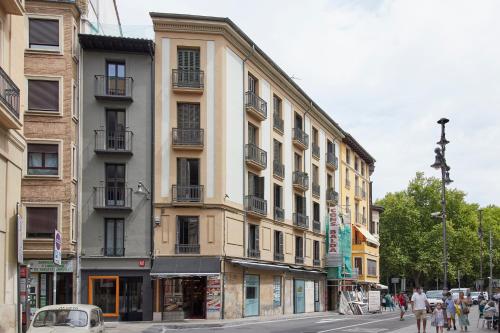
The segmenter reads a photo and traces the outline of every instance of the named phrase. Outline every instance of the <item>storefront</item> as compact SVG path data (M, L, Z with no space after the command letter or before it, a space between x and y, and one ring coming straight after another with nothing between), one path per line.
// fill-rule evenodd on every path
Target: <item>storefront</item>
M254 316L259 316L260 300L260 280L259 275L249 274L245 274L244 279L244 288L245 292L244 299L244 313L245 317Z
M30 315L31 320L37 309L48 305L59 304L68 304L73 303L73 271L74 265L72 260L63 260L61 266L55 265L52 260L31 260L27 262L28 272L28 277L27 292ZM56 281L54 286L54 273L56 271ZM54 287L56 290L55 301L54 298Z
M143 270L82 270L82 302L95 305L100 307L106 320L113 321L133 321L152 320L151 298L152 300L151 282L148 270Z
M200 257L164 257L155 259L151 275L154 281L155 305L155 311L154 316L156 320L172 321L186 319L219 319L221 310L221 290L220 267L220 259L211 257L206 258Z

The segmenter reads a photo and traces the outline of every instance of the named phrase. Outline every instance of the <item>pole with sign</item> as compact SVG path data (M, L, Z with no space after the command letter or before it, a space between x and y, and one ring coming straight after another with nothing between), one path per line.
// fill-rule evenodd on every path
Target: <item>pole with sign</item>
M62 238L61 233L57 230L55 230L54 237L53 259L53 261L56 266L54 270L53 277L53 302L54 306L56 304L57 288L57 266L60 266L62 263Z

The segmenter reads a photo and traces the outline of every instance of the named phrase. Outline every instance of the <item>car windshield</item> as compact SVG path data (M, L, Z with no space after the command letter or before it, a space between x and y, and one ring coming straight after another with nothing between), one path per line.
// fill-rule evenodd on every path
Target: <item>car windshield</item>
M58 310L47 310L39 312L35 318L33 322L33 327L56 326L84 327L87 326L88 318L87 313L83 311L77 310L71 310L62 309Z
M426 294L427 298L442 298L442 296L443 296L441 291L428 291Z
M471 296L479 296L480 292L473 292L472 291Z

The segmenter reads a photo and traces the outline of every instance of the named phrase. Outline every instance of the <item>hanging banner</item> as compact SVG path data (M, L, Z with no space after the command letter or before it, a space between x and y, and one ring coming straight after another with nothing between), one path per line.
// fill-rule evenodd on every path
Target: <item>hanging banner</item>
M329 212L328 219L329 217L328 239L328 243L327 266L330 267L341 267L342 263L339 246L339 221L337 211L337 206L329 207Z
M207 306L207 312L219 312L221 309L221 281L218 275L212 276L207 276L207 288L206 292Z
M17 217L17 256L18 264L23 264L24 260L24 255L23 257L24 252L23 241L24 237L23 236L23 220L22 216L18 214Z
M53 259L53 263L60 266L62 261L62 238L61 233L57 230L55 230L54 236L54 240Z

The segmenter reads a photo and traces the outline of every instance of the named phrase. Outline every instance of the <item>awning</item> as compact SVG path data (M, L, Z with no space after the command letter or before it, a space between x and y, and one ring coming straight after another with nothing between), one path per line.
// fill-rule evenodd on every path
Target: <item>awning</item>
M376 237L371 234L366 228L360 226L354 225L357 230L367 239L367 241L376 245L379 246L380 244Z
M382 284L375 284L375 288L378 289L386 290L389 289L388 287Z
M231 260L231 263L239 265L243 267L250 268L267 270L280 271L288 271L289 267L287 266L271 264L262 263L243 260Z
M154 259L151 271L151 276L158 277L187 276L206 276L220 273L220 259L217 257L207 257L200 256L196 257L159 257Z

